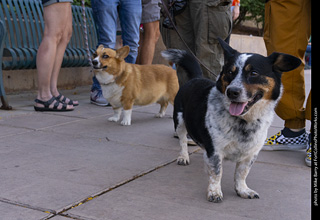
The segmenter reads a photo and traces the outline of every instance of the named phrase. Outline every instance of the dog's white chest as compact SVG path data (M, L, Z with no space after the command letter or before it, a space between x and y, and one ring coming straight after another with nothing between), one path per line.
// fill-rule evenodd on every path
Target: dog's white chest
M227 159L234 161L238 161L241 160L249 155L256 154L260 150L267 135L267 131L271 123L273 116L273 111L270 109L267 114L262 114L259 119L248 122L239 118L231 116L225 109L218 95L214 95L209 98L208 107L206 115L206 126L211 137L216 151L217 151Z
M115 83L111 83L107 85L101 85L102 89L103 95L114 108L117 108L122 107L121 98L124 87L119 85Z

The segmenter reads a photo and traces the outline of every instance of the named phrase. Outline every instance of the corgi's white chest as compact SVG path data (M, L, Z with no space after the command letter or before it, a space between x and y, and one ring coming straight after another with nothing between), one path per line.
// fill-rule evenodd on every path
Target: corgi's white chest
M102 89L103 95L114 108L118 108L122 107L121 99L122 93L122 92L124 88L123 86L120 86L114 82L107 85L101 85Z

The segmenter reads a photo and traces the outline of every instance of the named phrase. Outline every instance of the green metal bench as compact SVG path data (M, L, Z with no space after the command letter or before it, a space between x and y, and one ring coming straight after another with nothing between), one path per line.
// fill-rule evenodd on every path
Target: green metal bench
M2 65L2 69L0 69L0 92L2 104L2 109L10 109L5 92L3 82L2 70L31 69L36 69L36 57L37 51L42 39L44 27L43 8L40 0L0 0L0 41L1 45L0 50L0 62ZM62 67L80 67L89 66L85 43L83 27L84 27L81 6L72 6L73 20L73 34L69 44L65 52ZM90 52L93 53L96 48L97 42L97 35L91 8L86 7L86 20Z

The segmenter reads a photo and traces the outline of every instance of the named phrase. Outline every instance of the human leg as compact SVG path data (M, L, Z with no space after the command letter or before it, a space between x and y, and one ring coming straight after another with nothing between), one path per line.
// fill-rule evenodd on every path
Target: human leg
M64 54L67 46L71 38L72 34L72 18L71 5L65 2L66 6L62 9L66 11L63 13L67 16L65 16L64 25L65 25L63 34L57 46L55 59L50 82L50 88L52 95L60 98L58 98L61 102L76 106L79 104L78 101L73 101L66 97L65 97L58 92L57 85L59 75Z
M310 35L311 31L311 19L310 15L311 5L310 1L300 0L298 1L292 0L292 4L290 1L269 1L266 5L266 24L264 32L265 33L264 38L268 55L275 51L279 52L288 53L297 57L303 60L303 59ZM287 72L282 75L282 81L284 88L283 95L276 109L276 113L285 121L285 127L292 129L299 129L305 127L305 118L303 105L305 100L304 71L304 61L302 65L293 71Z
M218 37L224 40L231 34L232 28L232 17L230 8L231 2L225 1L218 1L214 2L194 0L190 0L190 14L192 21L191 22L194 34L194 48L196 56L202 61L204 65L212 71L215 75L211 74L206 68L202 67L203 76L214 81L216 80L216 76L220 75L224 61L223 50L218 41Z
M154 22L145 23L144 26L143 40L143 44L141 46L139 57L139 64L152 64L153 59L154 55L155 47L160 35L159 26L159 21L152 21Z
M125 58L125 61L129 63L135 63L138 54L139 40L139 28L141 20L141 13L142 11L141 0L120 0L119 16L122 30L122 35L123 45L127 45L131 48L130 49L129 55Z
M58 46L61 41L63 37L66 26L66 22L65 22L68 18L71 8L70 3L57 3L44 7L44 14L45 26L44 35L41 43L38 50L36 63L37 61L38 83L38 92L37 99L43 101L47 101L52 98L51 87L51 83L53 75L53 71L55 67L55 62L57 55ZM34 105L38 107L43 107L43 104L37 103ZM60 109L64 106L61 103L56 109ZM49 107L52 108L57 101L54 101ZM74 107L71 105L67 105L67 109L71 109ZM57 76L53 77L57 79ZM61 50L61 48L58 49Z
M159 26L160 14L159 0L142 0L142 13L141 22L143 25L144 32L140 34L140 38L142 42L139 49L139 54L137 59L137 63L140 64L152 64L156 44L159 38L160 34Z
M118 13L117 8L119 4L119 0L107 1L91 0L92 7L94 20L97 27L98 37L98 43L97 47L102 44L104 47L113 48L114 50L116 43L116 35L117 23ZM100 84L99 83L95 76L93 78L93 83L91 89L90 99L90 103L100 106L108 106L109 104L107 100L103 96Z
M299 58L303 61L303 59L311 32L311 2L308 0L292 0L290 1L267 1L265 8L265 16L264 39L266 46L268 55L275 51L291 54ZM304 72L304 62L296 69L282 74L283 94L275 110L278 116L284 120L284 129L266 140L265 145L269 145L273 150L278 146L283 150L284 146L294 143L295 147L301 146L303 149L307 144L307 134L304 127L306 118L304 105L305 97Z
M97 47L102 44L105 48L106 47L114 49L115 48L116 40L116 34L117 24L118 12L117 8L119 4L119 0L106 1L92 0L92 4L93 16L96 26L97 24L98 43Z

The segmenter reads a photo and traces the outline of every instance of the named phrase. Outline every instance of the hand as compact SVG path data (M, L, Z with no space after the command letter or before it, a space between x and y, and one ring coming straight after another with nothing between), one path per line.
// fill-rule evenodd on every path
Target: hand
M234 6L232 13L232 18L234 22L239 16L240 14L240 6Z

